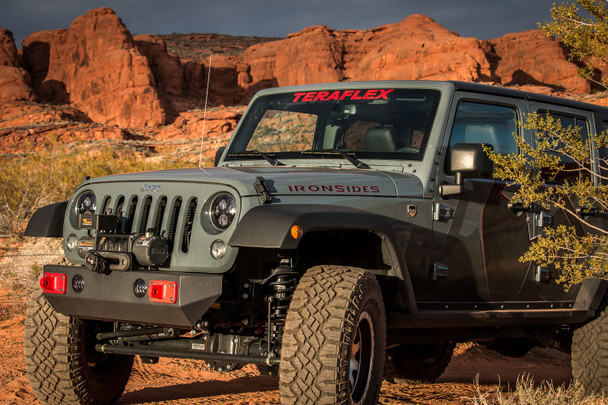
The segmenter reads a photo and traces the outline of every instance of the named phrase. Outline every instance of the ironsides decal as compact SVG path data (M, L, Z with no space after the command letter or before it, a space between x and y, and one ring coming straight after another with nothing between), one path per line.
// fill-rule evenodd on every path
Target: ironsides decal
M299 192L303 193L310 192L314 193L318 192L325 193L371 193L371 194L380 192L380 187L377 185L366 185L360 186L352 185L316 185L288 185L288 190L291 192Z
M388 95L395 89L370 89L366 90L320 91L300 92L294 93L294 98L292 102L307 102L341 100L388 100Z

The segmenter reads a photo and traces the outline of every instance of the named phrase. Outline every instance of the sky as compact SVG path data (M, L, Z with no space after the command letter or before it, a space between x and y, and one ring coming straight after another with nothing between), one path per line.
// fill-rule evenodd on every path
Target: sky
M538 22L545 23L551 20L550 11L552 4L559 0L304 0L71 0L0 0L0 27L9 29L14 35L17 47L21 47L21 41L31 33L42 30L68 28L72 20L91 9L101 7L111 7L133 34L212 33L236 35L282 37L312 25L326 25L334 29L368 29L387 24L398 22L412 14L425 14L441 25L463 36L484 39L493 39L509 33L535 29Z

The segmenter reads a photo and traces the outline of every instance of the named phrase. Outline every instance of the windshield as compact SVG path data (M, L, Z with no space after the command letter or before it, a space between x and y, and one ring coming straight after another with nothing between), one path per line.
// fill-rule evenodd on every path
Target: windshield
M358 159L395 159L422 160L439 101L440 92L436 90L420 89L368 89L352 90L311 91L279 94L259 98L250 109L229 149L226 160L253 159L277 159L336 158L337 154L347 154Z

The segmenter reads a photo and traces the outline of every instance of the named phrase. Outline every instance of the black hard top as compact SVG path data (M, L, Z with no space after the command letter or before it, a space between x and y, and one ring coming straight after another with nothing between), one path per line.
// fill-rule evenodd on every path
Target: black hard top
M549 103L591 111L595 111L608 114L608 108L589 103L567 99L560 97L544 95L540 94L507 88L476 83L456 81L448 81L453 84L457 90L461 90L486 94L490 94L510 97L545 103Z

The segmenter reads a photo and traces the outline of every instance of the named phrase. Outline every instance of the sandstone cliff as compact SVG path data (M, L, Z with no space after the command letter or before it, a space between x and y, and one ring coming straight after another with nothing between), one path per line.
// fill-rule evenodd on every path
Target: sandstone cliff
M194 138L200 135L207 78L210 72L209 95L210 107L235 106L246 104L255 91L269 87L324 82L366 80L460 80L526 88L545 93L588 94L593 90L589 82L578 77L576 65L568 61L561 45L537 31L510 34L488 41L463 37L443 27L425 15L412 15L397 23L366 30L335 30L325 26L314 26L280 39L245 40L232 37L222 46L222 37L214 34L194 34L178 36L131 35L118 16L110 8L99 8L75 19L68 29L34 33L25 39L19 53L9 30L0 29L0 103L11 103L0 108L0 135L11 142L0 141L0 150L6 150L2 145L18 145L17 140L53 132L56 139L69 139L68 133L79 139L90 140L105 136L117 139L129 138L133 132L148 139ZM226 139L238 121L243 108L211 113L208 129L214 144ZM209 56L213 53L209 72Z

